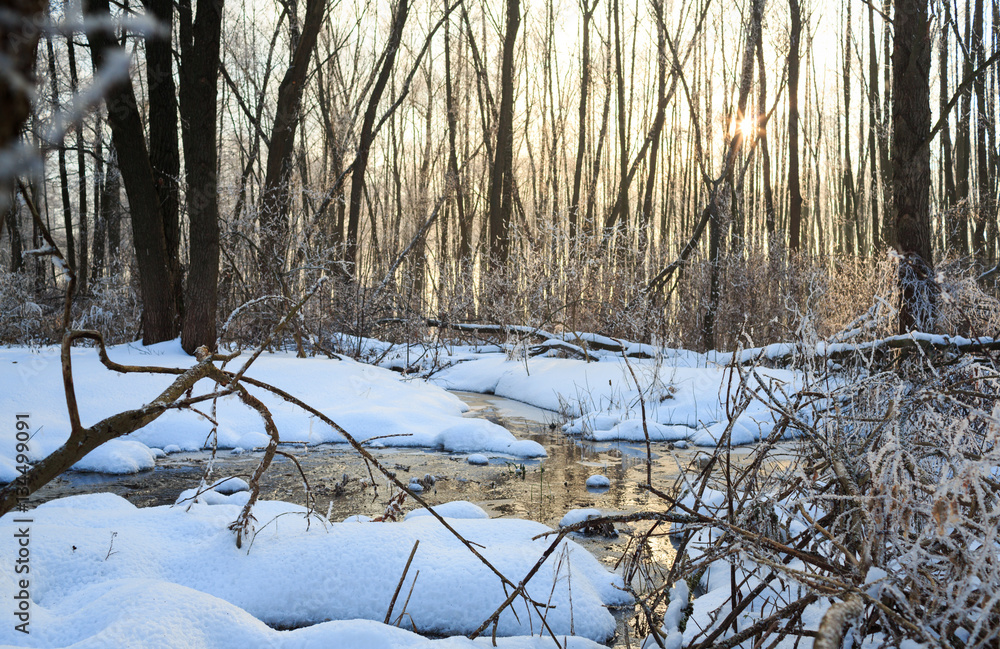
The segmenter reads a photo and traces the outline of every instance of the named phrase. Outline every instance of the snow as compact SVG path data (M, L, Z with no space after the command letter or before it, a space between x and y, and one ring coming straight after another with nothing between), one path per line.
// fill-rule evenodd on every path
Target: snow
M478 506L467 501L454 501L433 507L435 511L444 518L455 519L489 519L488 513ZM416 517L432 515L426 508L420 508L406 513L406 520Z
M467 462L471 465L476 465L478 466L487 465L489 461L486 455L480 454L470 454L467 458Z
M455 363L431 375L430 381L448 389L490 393L565 414L571 418L563 427L564 432L597 441L645 441L647 433L651 441L689 440L698 445L717 446L729 423L726 410L726 395L737 388L740 379L731 370L712 361L713 356L668 349L655 358L623 358L621 353L597 350L590 351L596 362L574 359L542 357L514 360L499 352L476 352L471 349L457 349L452 352ZM776 424L774 412L756 400L733 423L730 442L735 445L752 443L770 434ZM782 384L787 394L802 380L793 371L758 368L757 373L770 389ZM589 336L604 345L618 345L617 341ZM750 386L760 387L755 378L749 378ZM642 414L643 405L646 411L645 427Z
M291 353L262 354L246 375L280 387L327 415L360 441L371 440L373 445L434 448L457 453L489 452L520 458L545 457L545 450L535 441L519 440L501 426L485 420L461 417L467 408L461 400L437 386L421 380L405 380L396 372L346 359L296 358ZM35 463L62 445L68 438L69 419L65 404L58 348L0 348L0 364L4 378L0 398L0 412L30 412L33 435L27 457ZM212 447L212 424L197 412L172 410L133 434L103 445L72 467L77 470L110 473L133 473L155 467L155 448L170 453ZM125 409L139 407L155 399L174 379L173 375L111 372L100 364L95 348L77 347L72 352L74 382L83 425L88 426ZM258 414L241 404L234 395L217 400L217 447L241 452L261 448L270 443ZM314 444L345 441L341 434L298 408L256 387L246 387L270 409L282 440ZM150 346L124 345L108 349L111 359L122 364L188 367L195 361L180 349L179 340ZM14 429L7 427L0 430L0 481L9 482L16 478ZM210 392L214 385L206 379L195 386L194 395ZM245 356L231 362L229 368L237 368ZM211 403L199 406L209 412Z
M559 527L566 527L595 518L601 517L603 514L599 509L589 508L573 509L566 513L559 523Z
M592 475L586 479L586 486L589 488L594 488L598 489L610 487L610 481L605 475Z
M421 541L405 581L407 591L416 578L403 621L428 634L470 634L507 596L498 577L432 516L416 514L399 523L330 523L294 504L265 500L256 505L257 535L240 551L228 526L240 512L239 504L197 502L185 507L138 508L114 494L92 494L51 501L31 511L31 636L23 637L10 624L0 627L0 642L39 647L86 646L158 646L154 638L178 634L192 647L297 646L425 646L426 640L374 623L327 621L382 620L414 542ZM552 601L546 620L559 636L570 632L595 641L605 641L614 633L615 621L605 606L630 603L619 579L575 542L566 540L556 552L567 560L546 562L526 588L535 601ZM451 525L500 571L515 583L521 580L552 540L532 538L550 529L533 521L481 518L482 510L470 503L456 502L443 507ZM539 629L539 615L519 600L499 617L499 636L526 636ZM0 596L9 602L18 591L11 571L0 571ZM18 546L13 534L0 535L0 555L15 556ZM3 529L12 529L14 513L0 519ZM524 639L510 646L541 646ZM298 630L275 632L263 625ZM404 612L398 601L393 616Z

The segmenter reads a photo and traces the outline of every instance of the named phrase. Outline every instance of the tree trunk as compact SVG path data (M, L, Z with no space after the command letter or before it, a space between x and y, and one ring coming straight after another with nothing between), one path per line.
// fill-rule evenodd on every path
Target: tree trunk
M450 27L451 21L449 17L445 23L445 80L447 124L448 130L448 174L450 183L454 183L455 191L455 203L459 233L459 268L471 259L471 225L466 214L465 201L458 163L457 150L458 110L456 102L453 78L451 50ZM448 0L443 0L447 11ZM446 246L446 241L441 243Z
M653 2L653 8L657 24L657 101L653 127L651 134L652 138L641 217L641 221L638 234L639 238L638 248L640 266L644 261L650 237L650 230L653 214L653 197L657 179L657 164L661 137L665 119L667 62L666 29L663 5L662 1Z
M399 0L394 12L392 28L383 58L383 65L369 98L358 142L358 149L353 169L345 255L345 260L350 276L356 279L358 275L357 262L358 239L361 207L364 200L365 177L372 143L374 136L373 132L378 106L393 67L401 39L402 31L406 21L409 7L408 0Z
M489 240L490 264L496 267L506 266L510 252L510 225L513 209L513 103L514 49L520 22L520 0L506 0L506 20L501 69L501 90L494 161L489 190Z
M124 78L107 91L106 100L113 141L129 203L143 309L142 325L143 343L147 345L173 339L178 333L177 306L172 292L163 223L158 196L132 84L130 78ZM108 53L118 47L109 32L94 30L89 35L93 58L96 66L102 66ZM108 0L86 0L85 6L89 13L107 17L110 13Z
M959 207L955 214L955 219L950 231L952 247L959 256L969 255L968 223L970 192L971 158L971 132L972 88L967 85L961 91L955 146L956 203ZM968 79L974 69L971 50L971 27L970 12L966 10L965 21L965 47L961 48L965 53L961 79Z
M59 172L63 221L66 243L66 261L71 269L76 270L76 256L72 215L72 207L70 198L66 156L65 143L58 141L58 168ZM52 92L53 110L61 110L59 98L58 81L55 58L51 36L46 41L49 71L52 85Z
M45 24L44 15L48 3L42 0L14 0L4 4L8 19L0 22L0 57L4 62L4 74L0 74L0 105L3 109L0 113L0 151L8 151L20 136L21 130L31 111L31 89L34 85L34 69L41 26ZM12 174L0 173L0 215L7 210L14 185Z
M794 254L799 251L802 237L801 230L802 197L800 183L799 160L798 92L799 84L799 49L801 38L801 14L798 0L789 0L791 22L790 41L788 59L788 139L789 173L788 177L789 193L789 248Z
M179 213L179 193L180 161L178 135L177 100L175 90L172 57L172 46L173 0L147 0L149 10L165 32L165 37L151 37L146 40L146 54L148 101L149 154L162 216L168 268L172 281L171 287L179 313L183 314L182 273L179 256L180 236Z
M77 275L77 289L80 294L86 293L88 284L89 247L88 234L88 218L87 181L82 123L77 123L75 126L76 138L78 182L79 228L79 245ZM78 77L74 43L72 36L67 39L69 65L71 80L71 90L74 95L78 92Z
M893 60L892 143L894 216L896 249L904 258L900 265L899 277L901 293L899 328L901 332L929 328L933 322L932 313L931 270L933 265L929 203L930 177L930 149L924 145L930 130L930 90L929 86L931 51L927 0L916 0L897 7L894 22Z
M199 346L207 346L211 351L216 348L216 331L220 245L219 238L217 159L217 82L219 66L223 0L197 0L197 16L190 22L190 0L182 1L182 24L186 22L181 41L180 106L183 127L187 208L190 225L190 245L189 268L185 290L186 305L181 336L182 348L192 355Z
M292 173L295 131L300 117L302 96L311 58L323 20L326 6L325 0L308 0L301 32L295 41L291 61L279 86L277 102L268 151L260 215L262 238L262 267L269 266L265 283L272 283L274 273L281 273L287 244L291 195L289 184Z
M581 7L583 14L582 34L583 38L582 45L581 82L578 127L578 144L573 183L573 192L569 207L569 232L572 248L576 246L580 208L581 186L587 142L587 133L588 127L587 118L588 98L590 86L590 23L599 0L594 0L591 5L585 0L581 0Z
M990 243L987 237L987 222L995 217L995 204L987 143L987 131L991 116L986 104L986 71L977 75L973 84L976 97L976 127L975 132L976 146L977 188L978 200L973 241L973 250L982 270L988 269L990 265L989 253ZM984 37L984 0L975 0L972 50L974 54L974 65L976 69L986 61Z
M869 29L869 99L869 128L868 132L870 191L871 229L871 251L874 256L882 245L882 228L879 213L879 202L881 195L882 186L877 166L877 161L882 144L877 132L881 119L880 115L877 48L874 14L874 6L870 3L868 7Z

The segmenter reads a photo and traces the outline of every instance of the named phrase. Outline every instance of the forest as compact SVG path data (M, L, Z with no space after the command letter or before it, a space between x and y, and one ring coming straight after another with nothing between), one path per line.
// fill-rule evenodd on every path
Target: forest
M432 647L442 635L520 646L767 647L989 647L1000 633L1000 141L1000 0L13 0L0 9L0 510L14 557L13 516L37 511L37 592L3 572L3 593L30 604L34 629L55 628L33 646L115 646L144 617L143 585L81 576L54 548L108 532L93 556L128 563L144 526L120 491L126 480L184 461L204 472L181 493L136 509L167 531L149 541L165 556L186 556L199 538L213 539L212 557L242 549L254 580L276 579L266 556L341 547L360 564L381 563L368 590L341 573L344 597L393 602L383 614L333 601L284 610L292 586L258 599L169 559L151 592L174 600L162 617L166 646L177 645L185 601L242 620L230 629L197 617L204 647L338 645ZM507 509L483 484L521 489L535 476L541 493L588 480L559 513ZM135 600L114 623L77 637L72 591L85 585L93 602ZM421 587L461 590L459 565L471 556L475 596L465 612L444 613L420 598ZM424 479L400 475L413 447L463 460L458 474L431 463ZM84 473L115 476L73 506L57 498ZM350 451L323 464L354 467L329 478L305 456L330 445ZM290 538L257 538L281 516L303 523ZM301 507L269 475L300 475ZM612 563L592 538L623 533ZM575 440L568 468L558 464L555 438ZM0 642L27 643L15 619ZM400 523L350 531L359 518ZM222 528L198 507L232 513ZM525 425L514 402L542 409ZM308 565L285 575L314 586ZM481 544L494 535L512 545L492 552ZM449 557L420 557L430 544ZM115 567L122 581L145 576ZM484 408L470 393L498 399Z

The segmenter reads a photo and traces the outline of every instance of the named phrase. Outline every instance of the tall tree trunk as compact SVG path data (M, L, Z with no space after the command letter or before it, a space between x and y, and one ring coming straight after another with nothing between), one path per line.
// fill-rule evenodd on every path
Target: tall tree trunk
M64 142L58 142L58 168L59 172L63 220L66 242L66 260L72 270L76 271L76 256L74 232L72 216L72 206L70 198L65 146ZM51 36L46 41L49 71L52 85L52 92L53 110L61 110L59 99L58 81L55 58Z
M88 234L88 218L87 181L82 123L75 124L76 139L78 182L79 227L79 245L77 275L77 290L81 293L86 293L88 284L89 247ZM78 74L74 43L72 36L67 39L69 65L71 80L71 90L75 96L78 90Z
M621 36L620 17L621 12L618 0L614 0L610 8L613 21L614 64L617 114L619 183L618 195L621 199L616 201L612 209L605 220L604 229L604 240L609 241L620 221L622 229L626 228L630 212L628 197L628 166L628 125L623 66L623 48Z
M896 249L904 258L900 265L899 277L901 293L901 305L899 313L899 328L901 332L928 328L932 323L933 298L931 288L931 270L933 266L929 204L930 180L930 150L924 144L930 132L930 90L929 85L932 44L930 38L927 0L916 0L898 5L894 20L893 60L892 143L894 212Z
M721 294L722 218L727 210L719 207L723 195L734 195L736 190L735 161L741 148L744 135L739 125L743 124L750 92L753 83L754 53L761 28L764 0L753 0L749 25L746 30L736 114L734 118L737 127L728 148L725 173L726 179L721 193L715 201L715 209L710 209L709 236L710 290L703 325L703 343L706 349L716 349L718 341L716 335L716 320ZM731 214L737 207L731 204L728 210Z
M125 77L107 91L106 100L113 141L129 204L143 310L142 325L143 343L147 345L173 339L178 333L177 307L172 290L162 217L144 134L131 80ZM89 35L95 65L102 66L108 54L118 47L108 30L92 30ZM108 0L86 0L85 5L88 13L107 18L110 13Z
M990 243L987 237L987 223L996 217L995 204L987 143L987 128L993 116L987 111L986 84L986 71L976 76L973 86L976 96L976 127L975 131L976 147L977 188L978 200L973 241L973 250L980 265L984 269L989 268L989 253ZM977 69L986 59L984 29L984 0L976 0L974 10L972 44L972 51L974 55L974 65Z
M174 83L172 35L173 15L173 0L147 0L149 10L164 31L164 37L151 37L146 40L146 57L148 102L149 154L162 216L168 266L172 282L171 287L179 313L184 311L182 273L179 255L180 239L179 208L179 191L180 163L176 88Z
M942 207L949 211L946 219L947 241L952 242L953 232L952 213L949 208L953 208L957 201L957 191L954 177L952 144L947 105L950 99L949 76L950 62L949 33L952 19L950 2L944 2L944 17L940 32L939 57L939 114L944 121L944 125L941 131L941 163L943 175L943 192Z
M877 46L874 17L875 13L873 4L869 4L868 8L869 28L868 40L869 58L869 112L868 116L869 122L868 136L870 189L871 233L871 251L874 256L882 245L882 228L879 209L879 203L882 193L882 186L878 171L877 164L882 144L877 132L881 121L880 111Z
M497 267L506 266L510 252L510 226L513 209L513 138L514 50L520 22L520 0L506 0L505 30L501 68L501 94L498 117L494 164L489 185L489 241L490 263Z
M0 113L0 152L14 146L31 111L31 89L35 82L33 74L41 28L45 24L44 13L48 3L43 0L15 0L4 4L7 14L6 19L0 22L0 57L4 62L4 74L0 74L0 105L3 109ZM14 186L13 174L0 173L0 215L7 210Z
M96 119L96 141L94 146L95 152L94 189L94 231L92 239L92 259L91 276L96 279L105 276L105 244L107 236L107 222L104 216L104 188L106 183L102 131L101 118L99 112Z
M853 33L851 23L851 3L847 1L844 5L845 11L845 31L843 49L843 74L842 78L844 126L842 141L844 154L842 176L842 202L844 210L842 217L845 221L846 239L845 250L852 255L857 255L861 247L861 230L856 197L851 148L851 59L853 55Z
M789 193L789 249L794 253L799 252L802 236L801 231L802 197L800 183L799 160L799 124L798 97L800 64L799 53L802 27L800 6L798 0L789 0L791 22L790 41L788 59L788 145L789 167L788 177Z
M18 209L15 201L11 201L8 196L7 203L10 207L6 210L5 219L6 225L10 242L10 250L11 254L10 265L10 269L12 273L17 273L23 268L23 246L18 215ZM0 222L0 233L2 233L3 228Z
M454 203L457 214L457 220L459 232L459 268L470 260L472 255L471 240L471 224L466 213L463 186L458 164L457 149L458 109L456 103L452 65L450 25L451 21L450 16L445 23L445 80L447 124L448 132L448 172L449 182L453 184L455 191ZM444 0L445 9L447 10L448 0Z
M776 219L772 188L771 171L771 166L767 135L767 113L766 76L763 52L763 39L762 30L758 30L758 37L756 47L759 81L758 109L757 122L757 137L759 142L763 172L763 190L765 217L765 226L768 239L768 247L773 246L776 233Z
M667 61L666 30L663 1L654 1L653 8L657 24L657 101L653 127L651 133L652 141L649 156L649 161L638 236L639 264L644 261L650 237L649 231L653 215L653 196L656 184L658 155L663 127L665 122Z
M358 240L361 207L364 200L365 177L372 143L374 136L373 131L379 102L392 71L409 9L408 0L398 0L393 16L393 25L383 57L383 65L369 98L358 142L358 149L352 173L352 180L348 220L345 259L351 278L358 278L357 260Z
M583 39L582 44L581 80L578 127L578 143L573 183L572 196L569 207L569 231L572 248L576 246L580 208L581 187L587 143L587 133L588 129L587 114L591 75L590 66L590 25L599 0L593 0L592 4L585 0L581 0L581 8L583 12L582 35Z
M278 95L267 158L260 217L262 235L261 250L262 255L261 264L265 271L265 284L270 285L274 279L274 274L281 272L287 244L291 195L289 184L293 168L293 158L296 128L299 122L302 96L311 58L323 20L326 4L324 0L308 0L305 17L300 33L293 34L293 51L290 64L278 88ZM290 11L291 23L295 32L297 21Z
M968 84L961 91L955 146L956 203L960 208L956 211L954 223L950 231L952 246L957 254L964 256L969 255L968 226L968 219L970 204L971 149L972 143L971 134L972 88ZM961 79L968 79L974 69L971 48L971 25L970 10L965 12L965 47L961 48L965 53Z
M105 170L101 201L102 209L102 218L107 228L107 249L109 253L119 251L121 247L121 217L123 212L120 199L121 189L121 176L114 147L108 147L109 158ZM120 255L109 255L108 266L108 274L118 272L124 260Z
M192 18L190 0L183 0L181 4L184 29L181 40L180 105L185 162L186 195L190 232L189 270L185 290L186 305L181 336L182 349L191 354L202 345L214 351L217 341L216 331L220 245L219 238L217 147L217 83L219 68L223 0L197 0L197 15Z

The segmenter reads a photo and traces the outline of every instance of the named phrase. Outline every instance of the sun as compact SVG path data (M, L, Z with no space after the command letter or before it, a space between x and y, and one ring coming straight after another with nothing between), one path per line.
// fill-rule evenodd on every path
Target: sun
M757 121L754 115L748 114L741 120L733 120L733 135L735 135L737 128L744 138L749 138L754 136L757 130Z

